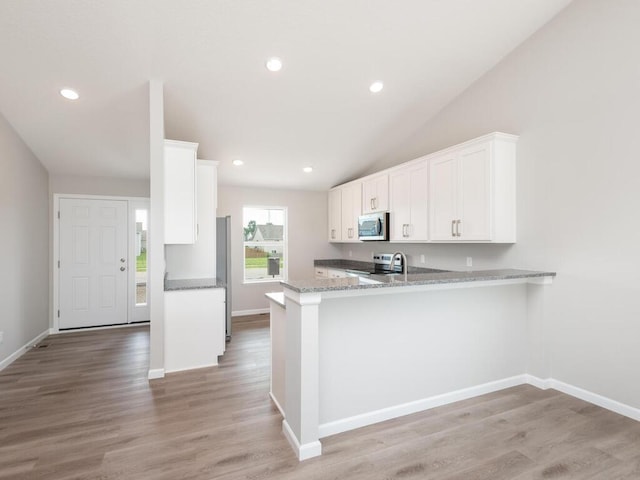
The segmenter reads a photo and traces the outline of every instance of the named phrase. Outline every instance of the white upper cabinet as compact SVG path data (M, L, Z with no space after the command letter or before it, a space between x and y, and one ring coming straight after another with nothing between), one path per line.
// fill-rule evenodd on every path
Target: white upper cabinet
M391 212L390 219L390 240L397 242L423 242L428 240L428 169L426 160L411 163L391 171L389 175L390 197L389 207Z
M196 161L198 144L194 143L170 140L165 140L164 151L164 240L165 244L194 244L197 238L197 212L196 205L197 201L196 180Z
M430 241L435 242L479 242L512 243L516 241L515 196L515 156L517 136L495 133L448 149L429 157L429 187L428 192Z
M342 205L342 201L341 197L342 193L341 188L337 187L330 190L328 196L328 238L329 242L341 242L341 231L342 227L341 223Z
M341 208L341 238L342 242L347 243L359 242L358 235L358 218L361 214L362 188L361 182L357 181L339 187L342 193L341 196L342 203Z
M389 177L387 173L373 175L362 180L362 213L365 214L376 212L387 211L389 210Z
M362 189L362 185L360 181L356 181L333 188L329 192L328 204L329 216L329 241L345 243L358 242L358 217L361 213Z
M390 211L390 242L475 243L514 243L516 239L516 152L517 136L496 132L448 148L332 189L329 193L329 240L333 242L346 242L357 241L357 215L385 211ZM355 195L360 188L362 204L358 206Z

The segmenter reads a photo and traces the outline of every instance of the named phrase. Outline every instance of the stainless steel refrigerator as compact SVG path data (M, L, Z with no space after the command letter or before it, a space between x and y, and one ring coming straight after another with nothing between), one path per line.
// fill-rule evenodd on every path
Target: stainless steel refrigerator
M231 266L231 216L216 217L216 275L219 281L224 283L225 287L226 329L226 340L229 341L231 337L232 289Z

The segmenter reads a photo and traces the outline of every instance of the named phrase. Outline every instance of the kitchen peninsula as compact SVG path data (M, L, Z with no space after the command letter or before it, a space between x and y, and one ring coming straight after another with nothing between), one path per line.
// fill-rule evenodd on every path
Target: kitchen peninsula
M283 295L270 295L273 339L272 395L284 416L283 431L301 461L321 454L321 438L374 423L523 383L549 375L544 349L539 347L544 327L545 286L551 283L555 273L508 269L470 272L410 273L406 283L402 276L358 276L283 282Z

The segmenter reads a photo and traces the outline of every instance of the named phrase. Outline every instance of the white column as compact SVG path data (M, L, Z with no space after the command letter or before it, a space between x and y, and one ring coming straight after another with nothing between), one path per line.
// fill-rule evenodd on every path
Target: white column
M283 423L283 431L300 460L306 459L321 455L321 445L319 439L319 367L318 345L319 339L318 319L321 296L317 293L298 293L285 288L286 306L286 361L285 387L286 417Z

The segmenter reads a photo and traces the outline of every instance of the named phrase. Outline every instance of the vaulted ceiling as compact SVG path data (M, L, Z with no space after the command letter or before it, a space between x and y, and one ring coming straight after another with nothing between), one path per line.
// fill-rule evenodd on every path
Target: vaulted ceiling
M311 189L324 189L360 174L371 164L390 155L425 122L564 8L569 0L55 0L5 0L0 3L0 111L52 174L149 178L148 80L154 78L164 81L166 138L198 142L200 158L220 161L220 182L229 184ZM276 73L266 70L265 63L272 55L282 58L284 68ZM66 86L76 89L81 97L75 101L65 100L58 91ZM381 93L370 93L369 84L378 80L385 84ZM234 158L245 162L240 168L231 165ZM304 166L313 166L313 173L303 173Z

